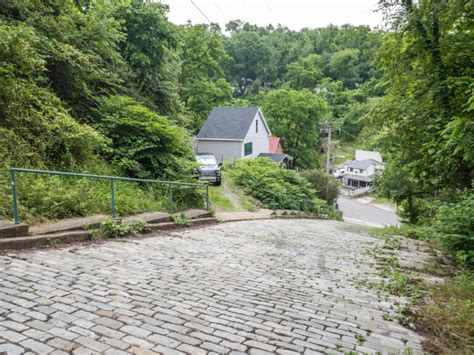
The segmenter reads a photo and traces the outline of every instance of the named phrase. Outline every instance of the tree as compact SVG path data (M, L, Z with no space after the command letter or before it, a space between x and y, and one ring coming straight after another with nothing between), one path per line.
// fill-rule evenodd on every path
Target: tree
M305 170L301 173L304 178L309 181L312 186L316 192L317 196L328 203L328 205L332 205L336 200L339 194L339 188L338 190L339 182L334 177L318 169L314 169L310 170Z
M346 48L332 54L329 61L329 71L333 79L337 80L342 81L345 87L350 88L354 88L356 83L360 82L361 78L358 67L359 63L360 51L357 49L350 48Z
M410 0L402 1L381 1L380 4L392 31L386 34L377 59L378 64L383 71L387 94L379 105L375 106L370 115L370 124L377 128L379 135L377 142L385 154L390 157L390 164L403 169L418 191L433 195L446 188L462 190L472 186L474 162L474 155L469 142L473 142L472 114L473 72L472 60L470 54L474 41L471 33L472 19L469 15L472 11L472 3L466 0L437 2L422 0L415 3Z
M299 89L306 88L311 90L315 88L317 84L323 76L322 69L322 57L316 54L311 54L306 57L301 58L294 62L288 65L288 72L286 76L286 79L289 84L291 88Z
M120 42L120 51L128 66L127 86L131 89L130 93L144 101L149 107L156 110L163 115L168 115L177 121L182 121L183 107L179 97L179 85L178 81L179 67L179 58L176 53L178 42L176 27L166 19L167 7L160 3L141 0L132 0L129 6L120 7L114 16L123 22L123 30L126 36L124 41Z
M232 89L230 84L226 81L224 72L222 68L225 62L230 59L224 50L223 39L218 30L204 25L188 25L180 28L180 55L181 59L180 90L187 111L191 118L188 123L190 130L194 132L198 130L213 107L222 105L231 100L232 96Z
M280 89L268 92L263 98L262 106L273 134L281 137L283 145L289 155L293 157L292 166L298 166L306 168L318 167L317 147L319 142L319 123L328 110L327 102L321 97L306 89L300 90L294 90Z

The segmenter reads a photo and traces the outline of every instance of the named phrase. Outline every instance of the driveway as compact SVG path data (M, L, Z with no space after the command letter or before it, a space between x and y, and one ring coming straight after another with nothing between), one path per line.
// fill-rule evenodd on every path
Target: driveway
M375 279L378 273L375 259L366 251L384 242L361 233L361 228L335 221L281 219L226 223L206 228L187 230L141 239L130 239L55 249L48 249L0 256L0 352L16 353L89 354L150 354L155 353L174 354L239 353L262 354L306 354L348 352L397 352L408 346L417 353L421 351L421 336L393 321L387 320L395 317L395 303L403 300L360 286L360 281Z
M339 196L338 201L339 210L343 212L343 217L346 221L375 226L396 226L400 224L399 217L392 211L368 204L359 202L355 200L343 196Z

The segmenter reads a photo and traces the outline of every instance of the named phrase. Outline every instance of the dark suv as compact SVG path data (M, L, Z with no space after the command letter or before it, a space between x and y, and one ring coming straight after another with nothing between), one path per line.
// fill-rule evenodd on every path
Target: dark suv
M198 179L203 180L214 183L214 185L221 186L221 172L220 165L217 161L214 155L210 154L205 154L204 153L196 155L196 161L200 164L199 170L199 174Z

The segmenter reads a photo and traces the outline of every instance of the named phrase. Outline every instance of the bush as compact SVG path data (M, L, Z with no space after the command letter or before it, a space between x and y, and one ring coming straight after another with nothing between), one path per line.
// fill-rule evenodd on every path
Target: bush
M246 193L260 200L269 208L290 209L302 209L317 213L322 212L327 212L327 204L316 196L316 192L307 180L294 171L286 170L281 169L278 165L269 159L265 158L258 158L254 159L245 159L237 162L234 169L230 170L229 177L238 185L243 187Z
M307 180L308 180L316 192L317 196L322 199L326 201L330 205L334 203L337 198L339 194L339 188L338 190L339 182L335 178L328 174L320 170L314 169L312 170L305 170L300 174Z
M438 208L434 218L429 225L424 226L420 228L422 235L426 238L434 238L444 250L448 252L459 260L463 260L469 266L474 266L474 193L472 191L464 193L456 203L445 203Z
M109 150L104 151L104 156L123 171L126 175L141 178L179 179L185 176L190 176L196 164L189 134L186 130L173 124L170 120L155 113L133 98L125 96L116 95L101 100L99 109L100 119L94 124L95 128L109 139Z

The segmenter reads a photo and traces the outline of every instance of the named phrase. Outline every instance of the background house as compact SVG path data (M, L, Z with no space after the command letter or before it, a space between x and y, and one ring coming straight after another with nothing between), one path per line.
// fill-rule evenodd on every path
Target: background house
M239 108L229 108L214 108L209 115L203 126L195 138L195 147L196 153L212 153L220 163L225 160L236 160L248 157L256 157L263 153L269 153L271 132L259 107Z
M376 176L382 172L385 166L386 165L382 162L382 158L379 152L372 151L356 150L356 158L353 160L349 160L344 163L344 168L345 174L343 178L343 183L345 187L360 188L364 188L368 186L371 186Z
M283 146L282 148L280 137L270 137L269 140L269 153L284 153Z

